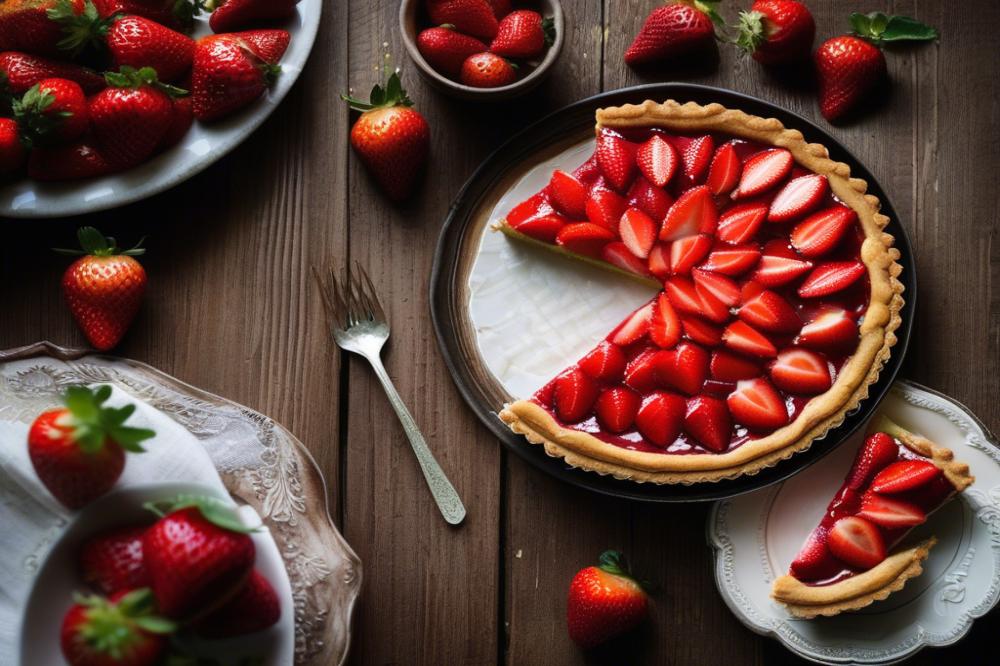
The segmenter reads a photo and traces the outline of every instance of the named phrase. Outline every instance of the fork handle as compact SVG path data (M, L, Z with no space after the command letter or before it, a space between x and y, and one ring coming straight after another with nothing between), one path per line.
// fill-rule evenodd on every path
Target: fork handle
M367 357L383 387L388 398L398 417L409 440L430 490L439 509L448 524L457 525L463 521L466 515L466 510L457 492L434 457L416 423L394 385L383 365L378 355Z

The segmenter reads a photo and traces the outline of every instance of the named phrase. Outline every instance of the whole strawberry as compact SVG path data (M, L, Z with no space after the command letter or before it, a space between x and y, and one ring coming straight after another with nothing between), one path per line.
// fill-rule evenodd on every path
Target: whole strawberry
M571 639L583 648L591 648L634 628L648 615L648 597L642 586L629 574L623 555L616 551L606 551L601 555L599 565L585 568L577 573L570 584L567 611L568 630Z
M205 638L216 639L226 638L258 632L273 626L280 619L281 609L277 593L265 577L254 570L238 593L228 602L195 625L197 633Z
M105 85L104 77L91 69L74 64L16 51L0 52L0 80L4 80L8 92L17 95L21 95L44 79L57 78L73 81L80 85L86 95L92 94L102 89Z
M187 31L191 29L195 15L200 11L202 0L93 0L101 17L109 17L115 14L125 14L138 16L146 18L176 30Z
M30 146L69 142L79 137L88 129L89 117L87 101L80 85L67 79L51 78L43 80L25 92L21 99L15 100L12 106L14 116L21 128L22 139Z
M553 43L555 34L553 19L544 18L537 12L530 10L518 10L508 14L499 21L497 34L490 46L490 51L506 58L531 59L540 56L548 45Z
M670 60L678 56L709 48L714 44L713 10L709 4L703 1L689 3L680 2L659 7L652 10L635 38L624 54L625 63L632 67L643 66Z
M155 614L156 603L151 590L145 588L113 595L110 599L95 596L79 597L63 619L60 642L63 655L70 666L152 666L158 662L167 645L166 637L177 629L173 623Z
M164 508L159 505L148 505L151 509L164 514L143 536L143 550L145 562L160 610L169 617L191 620L202 618L231 600L245 583L252 570L256 547L231 507L212 497L179 497Z
M147 526L132 526L108 531L91 538L83 544L80 553L80 563L83 580L94 587L103 594L110 595L127 590L149 586L150 580L144 564L142 542Z
M471 55L463 63L459 81L465 85L480 88L493 88L509 85L517 81L517 71L515 66L504 58L488 52Z
M31 150L28 159L28 174L30 178L44 182L77 180L102 176L116 171L102 151L91 139L86 138L77 142L65 145L37 147Z
M13 174L19 171L24 164L26 151L20 137L20 130L16 121L9 118L0 118L0 178Z
M145 271L135 258L146 251L138 246L124 252L118 249L113 238L106 238L93 227L82 227L77 232L82 251L59 249L60 253L82 255L67 268L62 279L62 290L72 314L86 337L97 350L106 351L116 346L124 335L135 316L144 296L147 279Z
M134 403L117 408L103 406L111 394L111 388L105 384L95 391L83 386L68 387L63 397L64 407L48 410L37 417L28 431L28 453L36 473L48 490L63 504L71 509L78 509L107 492L119 478L125 464L125 452L143 452L140 442L154 436L154 431L123 425L136 409Z
M85 0L4 0L0 5L0 50L20 51L45 56L58 56L63 54L59 44L66 36L63 31L63 24L50 20L50 13L56 11L67 17L81 17L85 9Z
M487 0L426 0L426 8L432 24L437 25L450 25L460 32L484 40L491 40L496 36L498 28L498 21L493 8Z
M484 52L488 49L487 45L479 40L455 31L450 25L425 29L418 34L416 44L421 54L434 69L452 78L457 78L461 71L465 59L476 53Z
M190 129L194 121L193 108L193 99L189 96L172 98L172 120L169 128L161 140L156 150L158 152L171 148L180 142Z
M212 12L209 23L212 30L216 33L231 32L264 25L270 25L289 18L295 14L295 8L300 0L210 0L208 7Z
M283 31L254 31L250 33L238 33L215 35L202 38L196 43L192 76L192 92L195 117L200 121L209 122L221 119L243 108L263 95L274 82L281 71L273 54L264 54L246 35L261 33L287 33Z
M393 200L403 200L412 193L418 177L422 172L429 152L429 127L423 116L412 108L412 103L402 86L398 72L393 72L388 78L385 88L376 84L373 88L368 103L346 95L341 97L354 109L362 111L361 115L351 128L350 139L352 147L367 167L384 192Z
M756 0L749 11L741 13L739 18L737 44L751 54L753 58L765 65L782 65L805 59L810 53L815 35L815 24L812 14L804 4L795 0Z
M886 63L884 55L879 47L882 43L900 41L930 41L938 38L937 31L910 18L902 16L889 16L877 12L865 15L854 13L850 18L855 34L831 38L820 45L815 55L815 59L819 84L819 101L821 114L830 122L840 118L853 109L885 79Z

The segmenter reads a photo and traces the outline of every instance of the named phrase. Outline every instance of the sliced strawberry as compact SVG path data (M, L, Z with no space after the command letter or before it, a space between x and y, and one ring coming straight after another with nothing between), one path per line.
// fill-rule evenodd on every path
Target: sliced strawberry
M553 173L548 186L550 199L557 210L573 219L578 220L585 219L585 205L588 197L588 193L584 185L575 177L560 170L556 169Z
M673 348L680 341L681 332L680 321L674 309L665 293L661 292L655 303L649 330L650 339L658 346L665 349Z
M669 209L661 227L659 236L660 240L673 240L701 233L708 234L714 233L717 224L718 216L717 210L711 193L706 186L700 186L688 190L677 199Z
M584 256L599 257L602 247L616 238L614 233L602 226L587 222L568 224L560 230L556 237L556 243L570 251Z
M711 451L722 452L727 449L731 440L732 424L730 415L724 402L717 398L701 395L688 399L684 422L684 430L700 444Z
M618 229L619 235L632 254L643 259L647 258L656 239L657 229L657 223L645 213L637 208L628 208L620 218Z
M594 406L594 410L599 421L606 430L616 433L624 432L632 426L640 406L641 400L640 396L630 389L623 386L619 386L603 390L598 397Z
M788 414L786 406L776 389L765 379L759 377L739 381L735 390L727 397L727 405L735 421L757 431L771 431L788 424Z
M748 302L765 290L763 286L758 283L751 280L744 282L741 288L741 302L745 303Z
M844 486L856 491L867 488L874 476L898 458L899 450L893 438L887 434L879 432L868 436L858 452Z
M866 272L865 265L858 261L848 261L844 262L832 262L819 265L811 272L799 287L798 294L804 298L815 298L829 295L845 289L863 276Z
M673 443L677 438L681 430L686 410L686 399L676 394L663 391L657 391L646 397L635 418L636 427L646 440L660 447L665 447Z
M723 324L731 319L731 314L730 307L716 297L710 290L699 289L697 285L695 286L701 305L700 315L718 324Z
M773 291L765 290L748 299L739 309L738 316L748 323L764 331L773 332L796 332L802 327L801 321L794 308L783 298Z
M601 175L600 167L597 163L596 155L592 154L590 158L576 169L572 175L583 184L593 184Z
M706 262L700 266L704 270L731 276L741 275L755 266L759 261L761 254L759 249L754 245L741 245L732 247L725 246L719 247L711 251Z
M768 358L776 356L777 351L773 344L763 335L742 321L738 320L731 323L725 330L723 334L723 340L726 345L736 351L759 357Z
M703 310L702 299L698 294L692 281L687 278L676 276L668 279L665 284L665 291L671 302L678 311L690 314L701 315Z
M805 544L791 564L790 568L792 575L803 581L818 581L831 579L843 571L844 565L832 555L827 547L828 531L824 528L818 527L808 538Z
M748 158L744 164L742 174L737 188L731 195L733 199L742 199L756 196L772 188L787 177L791 170L794 159L788 150L781 148L775 148L762 151Z
M909 502L884 497L875 493L867 493L862 498L861 509L857 515L879 525L890 528L911 527L921 524L926 521L927 515L917 506Z
M768 207L763 204L749 202L736 205L722 213L719 218L717 236L722 241L733 244L741 244L753 239L761 225L767 217Z
M675 144L679 150L684 173L692 183L699 182L709 166L714 150L714 142L711 136L706 135L699 137L690 137L678 136L674 137Z
M739 179L742 167L734 142L727 142L716 150L709 167L706 184L714 195L721 195L730 192L736 185Z
M776 360L770 368L770 375L774 384L783 391L789 394L810 395L817 394L827 391L832 384L832 378L828 362L822 357L814 352L799 348L787 348L778 353Z
M636 170L636 148L632 143L614 134L603 132L597 138L596 154L598 165L610 185L620 192L624 192L631 182Z
M559 419L566 423L575 423L589 415L598 394L598 384L577 367L559 376L555 381L554 390L554 408Z
M812 269L813 264L809 261L781 256L764 254L758 263L752 279L761 285L767 287L774 287L784 285L797 279Z
M653 244L648 257L648 271L661 280L666 280L671 274L669 263L669 244L660 242Z
M551 206L547 201L543 193L538 193L514 207L506 216L506 222L512 227L516 229L523 223L528 220L550 214L554 211Z
M930 461L922 460L903 460L891 464L876 475L870 489L879 493L893 494L911 490L920 486L937 477L942 471Z
M677 166L678 160L677 152L671 144L658 135L654 135L639 147L636 155L636 159L639 169L650 182L658 187L664 188L673 176Z
M626 365L626 357L622 349L609 341L602 341L599 345L585 356L578 365L588 375L596 379L608 382L616 382L622 378Z
M685 336L692 341L704 347L714 347L722 343L722 329L698 317L690 316L685 318L681 318L681 323Z
M625 371L625 384L641 394L646 394L658 387L659 382L657 372L657 356L668 352L656 351L646 351L629 362Z
M857 215L854 210L842 205L838 204L812 214L794 228L790 235L791 244L801 255L807 258L815 258L823 255L834 249L846 232L857 221Z
M697 345L685 342L678 345L676 349L657 353L654 362L658 379L662 385L676 389L689 395L694 395L700 392L708 374L709 356L707 352Z
M626 200L618 194L606 189L597 189L592 191L585 204L586 217L590 222L611 230L616 230L620 219L627 206Z
M638 208L658 222L663 220L674 200L665 190L655 186L643 176L639 175L634 181L627 194L628 205Z
M653 312L653 302L650 302L637 310L628 317L614 332L610 337L610 341L618 345L624 346L632 343L644 336L649 328Z
M773 222L785 222L805 214L814 209L822 200L828 189L828 182L825 176L817 174L808 174L791 179L775 197L771 204L768 214L768 221Z
M635 256L625 243L616 241L607 244L601 250L601 258L608 263L624 271L638 275L645 276L649 275L646 263L641 259Z
M739 303L741 296L741 291L738 284L725 276L700 269L693 269L692 275L696 289L700 297L704 300L706 294L709 294L729 308Z
M516 231L525 235L542 241L548 243L554 243L559 233L566 225L566 219L555 213L525 220L515 227Z
M675 239L670 247L670 267L672 274L681 275L690 273L693 267L705 258L712 246L712 237L706 234L699 234Z
M724 350L718 350L712 353L710 364L710 374L713 379L725 382L734 382L746 379L750 379L761 375L761 367L758 363L740 355Z
M831 308L822 312L802 328L797 339L797 344L822 351L826 350L846 348L856 341L859 333L857 323L848 312L840 308Z
M872 568L882 562L886 556L886 548L880 532L876 526L863 518L854 516L839 519L833 526L830 531L827 545L833 555L850 566L865 570Z

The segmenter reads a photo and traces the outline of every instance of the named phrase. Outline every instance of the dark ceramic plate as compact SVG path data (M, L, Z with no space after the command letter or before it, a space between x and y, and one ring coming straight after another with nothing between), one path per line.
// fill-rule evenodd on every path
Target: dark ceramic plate
M914 317L916 296L915 266L908 237L887 195L870 172L828 132L804 118L762 100L725 89L689 84L670 83L641 86L607 92L569 105L523 130L488 157L464 186L450 210L440 236L431 279L431 313L443 356L459 389L469 406L511 452L560 480L604 494L643 501L676 502L716 500L756 490L792 476L825 456L865 423L892 384L905 356ZM891 221L886 230L894 236L904 269L900 279L906 288L902 323L896 334L899 340L867 399L809 449L755 475L722 482L691 485L660 485L623 481L567 466L561 459L548 457L541 446L531 445L522 437L511 432L499 419L495 411L511 398L487 369L479 353L468 310L468 277L495 202L518 181L523 164L549 158L593 131L596 108L641 102L646 99L692 101L702 104L717 102L758 116L779 118L786 126L800 130L808 141L826 144L833 159L849 164L853 175L865 179Z

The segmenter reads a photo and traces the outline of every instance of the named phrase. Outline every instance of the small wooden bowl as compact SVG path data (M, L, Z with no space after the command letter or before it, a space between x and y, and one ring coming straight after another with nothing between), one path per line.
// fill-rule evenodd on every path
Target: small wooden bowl
M419 25L420 19L425 18L423 10L423 0L402 0L399 13L399 22L403 41L411 59L416 65L423 77L433 86L441 91L458 98L480 101L498 101L510 99L522 95L535 88L549 72L561 52L564 39L564 24L562 8L559 0L538 0L536 10L544 17L551 17L554 23L555 33L554 43L549 47L540 63L526 76L509 85L495 88L479 88L465 85L449 78L438 72L425 60L416 45L416 38L420 31L428 26Z

